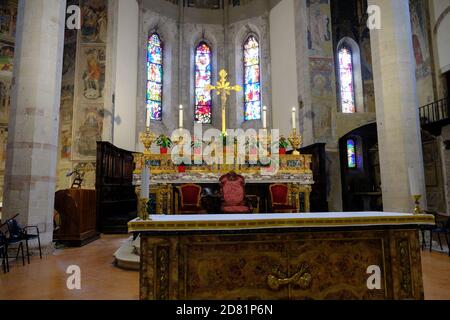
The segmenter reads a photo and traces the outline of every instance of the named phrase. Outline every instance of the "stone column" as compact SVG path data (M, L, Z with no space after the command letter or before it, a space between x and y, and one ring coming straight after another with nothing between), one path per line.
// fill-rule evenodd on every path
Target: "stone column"
M3 208L4 219L20 213L19 219L22 224L36 225L40 228L42 245L47 246L52 242L55 183L58 137L61 83L66 0L20 0L18 11L14 73L7 153L4 200Z
M410 193L409 168L413 168L415 178L421 187L423 196L422 205L426 206L422 149L418 109L419 105L416 89L415 64L413 53L409 4L408 0L369 0L369 5L377 5L380 9L382 28L371 30L371 38L377 121L384 211L411 212L413 206Z

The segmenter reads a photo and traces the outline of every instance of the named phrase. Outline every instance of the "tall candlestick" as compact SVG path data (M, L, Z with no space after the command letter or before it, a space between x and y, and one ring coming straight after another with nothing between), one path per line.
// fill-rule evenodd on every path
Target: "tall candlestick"
M295 130L296 130L296 108L294 108L296 107L292 108L292 129Z
M150 126L151 117L150 114L150 110L147 106L146 111L146 128L149 128Z
M148 166L146 165L144 165L142 169L141 178L141 198L143 199L147 199L149 198L150 186L150 170Z
M263 119L263 129L267 129L267 108L265 105L263 108L262 121Z
M183 128L183 121L184 123L183 119L184 121L183 116L183 105L180 105L179 108L179 127L180 129Z

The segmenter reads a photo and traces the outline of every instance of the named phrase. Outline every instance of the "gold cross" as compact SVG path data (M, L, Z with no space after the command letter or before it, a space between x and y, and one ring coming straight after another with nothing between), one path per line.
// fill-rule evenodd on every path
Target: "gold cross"
M222 133L225 134L226 132L226 108L227 98L231 93L232 91L239 92L243 89L240 85L230 86L230 84L227 80L228 73L222 69L219 74L220 76L220 80L216 86L211 85L207 85L206 90L210 91L217 90L217 95L221 95L222 118Z

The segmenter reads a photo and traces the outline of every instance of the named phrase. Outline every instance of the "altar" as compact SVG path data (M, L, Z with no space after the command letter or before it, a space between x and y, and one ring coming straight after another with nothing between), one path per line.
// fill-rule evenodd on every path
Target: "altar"
M248 162L240 165L195 165L183 167L183 172L179 172L179 166L174 164L170 155L158 154L147 155L139 153L134 154L135 169L133 173L133 183L136 187L137 194L141 193L142 167L147 166L152 176L150 181L148 210L150 214L178 214L180 198L177 187L187 184L194 183L208 190L211 201L217 204L220 199L213 199L218 197L218 184L221 176L231 171L238 173L245 178L247 196L254 197L254 213L269 213L270 205L268 187L272 184L285 184L289 191L289 202L295 206L298 212L310 212L310 195L314 181L311 169L312 155L280 155L279 166L276 173L267 175L261 174L262 165L250 165ZM208 213L218 213L217 207L205 205Z
M395 213L366 212L362 213L322 213L300 214L175 216L155 215L146 221L137 219L128 223L130 233L141 233L140 298L144 300L234 300L261 299L265 300L310 299L376 299L424 299L422 278L420 248L418 237L418 226L435 224L433 216Z

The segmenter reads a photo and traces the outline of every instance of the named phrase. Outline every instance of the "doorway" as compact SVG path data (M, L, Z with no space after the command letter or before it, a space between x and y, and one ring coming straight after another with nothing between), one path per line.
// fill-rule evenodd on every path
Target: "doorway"
M341 138L339 142L342 186L343 211L383 211L381 185L380 167L378 145L377 129L376 122L356 129Z

